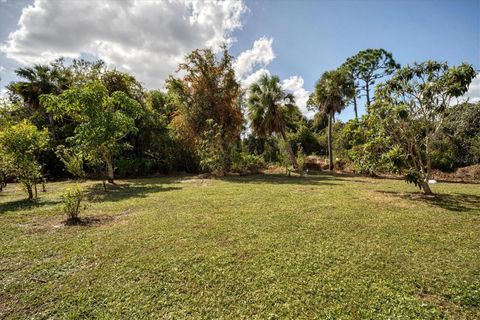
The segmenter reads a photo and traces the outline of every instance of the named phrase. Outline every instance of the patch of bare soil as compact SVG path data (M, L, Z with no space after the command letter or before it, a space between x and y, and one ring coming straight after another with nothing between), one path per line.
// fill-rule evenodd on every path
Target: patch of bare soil
M405 200L412 200L411 196L414 197L416 196L404 193L397 193L394 195L398 195L402 199L399 201L398 197L391 196L392 194L385 192L380 192L371 190L373 191L367 191L368 196L367 199L374 202L382 204L387 204L392 207L408 209L416 206L414 202L404 201Z
M77 219L72 221L64 220L58 217L58 216L52 219L51 217L47 218L36 219L32 222L28 223L17 224L18 226L26 229L31 233L44 232L59 230L66 227L77 226L99 226L108 224L119 220L132 213L133 209L129 207L128 209L116 215L106 215L90 216L80 217Z
M427 304L439 306L442 310L447 311L451 312L449 313L457 314L458 312L461 308L456 304L452 301L443 297L437 296L438 295L433 295L423 290L420 290L419 294L418 292L418 298L423 302Z

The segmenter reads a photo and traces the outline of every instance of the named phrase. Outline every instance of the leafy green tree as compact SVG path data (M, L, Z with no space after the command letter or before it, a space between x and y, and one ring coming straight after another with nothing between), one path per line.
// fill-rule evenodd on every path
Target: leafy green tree
M176 114L172 122L172 126L176 126L175 131L193 146L198 144L198 140L210 127L207 121L209 118L222 128L221 137L224 159L224 168L228 169L230 165L228 146L239 140L243 122L243 116L240 109L240 98L241 88L236 78L233 66L233 59L224 47L223 54L217 55L210 49L196 50L187 56L184 63L180 64L178 69L185 75L180 79L170 78L167 82L167 86L171 103L175 106Z
M475 103L462 103L451 107L448 110L437 140L432 147L432 166L445 170L451 170L461 166L466 166L480 163L480 102Z
M147 104L156 112L161 115L166 116L169 121L174 115L175 109L175 105L170 101L170 97L165 93L159 90L150 90L147 95Z
M28 110L31 120L41 127L45 126L49 128L54 145L57 139L56 132L56 125L52 113L41 106L39 98L42 94L58 94L70 84L70 78L59 66L63 60L58 60L50 65L35 65L31 67L18 68L15 72L17 76L24 80L10 83L6 88L13 94L21 97L25 106ZM47 119L46 123L42 120Z
M393 77L378 87L376 93L376 100L370 109L369 120L374 127L373 133L383 147L383 151L381 160L393 171L404 173L407 181L413 183L423 190L424 194L433 194L428 183L430 175L432 155L432 144L437 140L448 110L452 110L451 105L452 99L465 93L476 74L472 66L465 64L455 67L449 67L447 63L432 61L428 61L406 66L396 72Z
M313 110L316 110L327 115L328 115L328 144L329 170L333 170L333 148L332 135L334 114L342 111L355 94L354 84L348 73L344 69L340 68L333 71L328 71L323 74L317 83L313 92L310 96L308 102L308 107Z
M222 142L222 128L211 119L207 119L207 127L208 129L203 132L202 136L199 140L198 152L200 159L200 165L202 169L210 172L214 172L223 175L225 171L224 164L225 166Z
M280 79L276 76L269 77L268 75L263 75L259 81L251 85L249 89L248 106L248 115L251 122L252 129L258 136L263 137L269 136L275 133L280 134L284 141L287 154L295 170L298 168L298 164L287 136L286 129L287 118L298 109L294 103L294 98L292 94L286 94L282 89L280 83Z
M141 116L142 109L139 103L120 91L116 91L109 95L107 88L101 82L95 81L79 87L71 88L58 95L46 95L41 97L41 102L59 118L68 117L74 119L79 123L74 130L74 135L67 139L87 160L93 163L106 165L106 174L108 182L113 183L114 175L113 159L120 149L131 147L124 139L128 134L136 132L135 120Z
M355 86L355 93L353 96L355 118L358 119L357 103L357 95L364 95L366 98L366 104L367 108L371 105L370 91L378 80L396 71L400 66L393 58L391 53L383 49L366 49L347 59L342 68L346 69L353 79Z
M102 73L100 77L101 81L106 88L109 95L110 95L117 91L125 93L129 97L135 100L140 103L145 100L145 96L143 88L141 84L137 81L135 77L127 73L122 72L115 70L107 70Z
M41 166L37 160L38 154L47 149L49 138L48 129L38 130L36 126L26 120L19 123L9 126L0 131L0 148L1 160L3 169L10 175L16 177L23 186L28 196L29 200L33 199L37 181L41 178Z

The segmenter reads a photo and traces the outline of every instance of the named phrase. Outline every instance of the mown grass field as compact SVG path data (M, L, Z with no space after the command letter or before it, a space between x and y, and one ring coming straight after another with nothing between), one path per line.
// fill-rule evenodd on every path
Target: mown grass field
M402 181L321 174L302 178L277 175L263 175L204 180L193 177L125 180L105 194L99 182L83 182L89 203L82 225L64 226L60 195L71 182L60 182L47 185L48 190L37 202L28 203L18 185L9 185L0 196L0 318L98 318L107 319L210 318L247 319L257 318L352 319L480 319L480 185L439 183L432 187L440 196L427 199Z

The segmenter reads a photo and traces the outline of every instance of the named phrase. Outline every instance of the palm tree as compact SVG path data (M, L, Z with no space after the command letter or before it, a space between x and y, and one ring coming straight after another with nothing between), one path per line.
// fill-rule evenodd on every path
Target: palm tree
M261 77L259 81L251 85L249 89L248 106L248 114L251 121L252 130L260 137L265 137L275 133L280 134L285 142L286 151L290 159L295 170L297 170L298 165L290 143L286 135L286 119L289 113L294 112L297 108L294 104L294 98L292 94L287 94L281 89L280 80L276 75L271 77L265 74Z
M334 115L336 113L340 113L355 95L355 86L348 72L343 69L338 69L333 71L328 71L323 74L317 83L313 92L309 99L309 105L317 108L319 112L328 115L328 146L329 166L329 170L333 170L332 134L332 127Z
M55 126L52 113L45 110L40 104L39 97L43 94L59 93L67 87L68 79L66 75L62 73L56 65L35 65L31 67L20 68L15 71L18 77L22 78L26 81L19 81L10 83L7 87L11 92L20 96L23 100L25 105L29 110L37 121L45 116L46 116L48 123L48 127L54 141L56 140L55 133Z

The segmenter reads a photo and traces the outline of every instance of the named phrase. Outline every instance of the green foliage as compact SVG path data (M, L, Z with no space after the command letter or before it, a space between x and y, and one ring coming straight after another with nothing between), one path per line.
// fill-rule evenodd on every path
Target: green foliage
M260 137L268 137L275 133L280 134L285 142L284 147L290 160L295 170L298 166L291 145L287 137L286 131L287 123L298 114L298 109L295 104L294 98L292 94L288 94L281 88L280 79L276 76L271 77L266 74L260 78L258 82L252 84L249 89L248 106L248 116L251 122L251 127L254 133Z
M364 148L364 151L382 154L380 158L374 155L369 157L384 163L389 171L399 172L406 171L410 176L408 181L415 181L410 172L414 171L420 174L423 181L428 181L432 163L432 148L439 139L443 122L447 114L447 110L451 110L451 99L463 94L468 90L468 86L475 76L475 71L471 66L464 64L458 67L450 67L446 64L433 61L428 61L423 63L406 66L399 70L388 80L377 87L375 103L370 106L369 115L366 121L371 129L368 136L368 140L382 143L371 148ZM420 184L425 193L431 193L427 183Z
M432 147L432 165L437 168L447 170L452 170L458 167L471 165L480 163L480 103L465 103L459 104L447 109L447 113L439 133L438 141Z
M338 70L324 72L321 77L317 82L314 91L310 96L307 103L308 108L312 110L316 110L327 115L328 117L328 145L329 169L333 171L333 139L332 135L333 127L333 118L335 113L340 113L354 96L355 94L355 88L353 80L348 72L342 68L337 69Z
M263 157L260 155L251 154L244 152L239 152L233 159L232 169L234 172L245 173L247 172L252 173L257 173L261 169L265 167L265 163Z
M308 106L310 110L320 111L322 113L327 114L340 113L354 96L354 84L348 73L343 69L338 69L336 70L324 72L321 77L316 83L314 91L310 96L308 102Z
M83 156L78 152L71 148L67 148L63 145L58 145L56 152L57 157L61 160L68 172L74 176L74 177L83 179L86 175L84 169L84 165Z
M297 146L301 146L304 153L309 154L307 155L314 154L325 154L326 152L325 148L319 144L317 137L313 131L308 125L307 123L302 121L298 126L297 130L289 134L289 139L293 146L295 147L294 150L298 150Z
M79 220L79 216L81 209L81 203L83 199L83 190L79 185L67 188L65 192L62 196L63 202L63 210L67 217L67 222L73 223Z
M399 145L394 145L386 152L382 156L382 161L385 165L384 168L387 168L388 171L396 173L401 173L403 168L406 166L408 159L408 154L406 154L404 149Z
M36 184L37 180L41 177L41 166L37 160L39 153L47 149L49 138L48 129L38 130L36 126L25 120L19 123L9 126L0 131L0 150L2 167L9 175L14 176L20 181L28 195L29 200L33 198L33 188Z
M99 164L106 163L108 167L112 167L112 157L122 149L131 147L125 139L128 134L136 132L135 119L139 118L143 112L139 103L120 91L116 91L109 95L107 88L101 82L93 81L81 86L65 90L61 95L45 95L40 97L41 103L54 113L56 118L68 117L74 119L79 123L75 128L73 136L66 140L75 146L89 162ZM109 176L114 174L110 171Z
M297 156L298 166L298 170L301 176L305 175L304 174L304 166L306 158L307 157L303 149L301 144L298 144L297 147Z
M240 108L240 101L241 87L237 80L233 66L233 58L225 47L222 54L215 54L211 49L195 50L185 57L185 62L180 64L178 70L182 72L183 78L177 79L172 77L167 80L167 86L169 98L169 106L173 106L176 111L171 124L179 137L193 148L199 149L199 145L195 146L198 137L203 135L207 131L212 129L208 121L210 118L223 129L220 137L223 153L228 153L229 144L237 142L240 138L240 134L244 120ZM227 170L230 163L226 162L223 166Z
M223 170L230 170L230 165L235 165L233 146L254 155L262 155L265 162L274 163L286 155L290 158L287 162L297 166L295 156L299 143L305 154L331 155L346 161L353 160L356 172L372 173L376 170L399 171L395 163L388 164L389 157L382 157L394 144L408 150L406 145L391 136L388 132L395 132L395 137L417 138L418 153L429 168L451 170L480 162L480 104L464 103L451 108L451 98L465 91L475 73L469 65L448 68L447 64L431 61L406 67L395 72L399 66L394 60L392 54L382 49L366 49L350 58L337 70L325 73L319 81L308 102L309 109L318 111L312 120L305 119L295 104L292 96L283 91L279 78L266 76L246 91L241 88L233 67L234 61L226 49L219 54L207 49L193 51L179 67L178 78L171 77L167 82L167 91L155 90L148 91L130 74L110 69L101 61L74 60L70 63L60 59L49 64L20 68L16 72L20 79L8 85L8 98L0 100L0 128L27 119L40 129L49 128L51 148L39 154L37 161L42 163L42 172L51 177L61 177L67 171L77 176L90 173L104 167L113 181L113 171L122 176L146 175L158 172L166 173L176 171L198 172L200 165L198 141L202 140L204 131L208 129L207 118L222 126L221 143L224 159ZM336 114L357 97L367 95L379 81L394 73L392 79L380 85L375 100L380 100L378 105L372 105L367 101L369 113L376 113L369 120L351 121L344 124L334 120ZM241 132L247 124L243 116L245 110L253 133L241 142ZM410 166L413 160L409 156L402 170ZM403 126L403 133L391 129L397 125ZM424 138L430 135L428 153ZM279 137L290 143L283 143L280 150ZM424 105L428 112L417 108ZM381 128L379 122L385 122L385 128ZM58 146L66 150L55 152ZM422 97L418 102L412 96ZM390 105L396 111L387 111Z
M282 89L280 83L280 79L276 76L263 75L259 81L251 85L249 89L248 104L248 116L251 121L251 126L254 133L261 137L266 137L276 133L283 134L286 129L287 121L297 109L293 95L285 93Z
M404 178L406 182L414 185L420 189L422 189L423 179L423 175L418 171L411 169L410 169L405 173Z
M363 94L366 98L366 103L367 107L371 104L370 95L370 91L378 80L386 76L393 74L400 66L393 58L393 54L383 49L367 49L359 52L354 56L348 58L341 68L347 70L355 83L355 95L361 97ZM363 83L360 86L359 82Z
M223 147L222 136L223 130L221 126L215 123L213 119L207 119L207 126L201 137L199 138L197 143L198 147L197 152L200 159L200 165L202 170L219 174L224 176L225 170L225 155Z
M245 146L246 151L250 154L258 155L262 155L265 162L269 163L273 163L278 162L278 156L281 151L280 151L278 143L278 138L273 135L269 137L265 138L259 137L253 134L249 134L243 142Z

